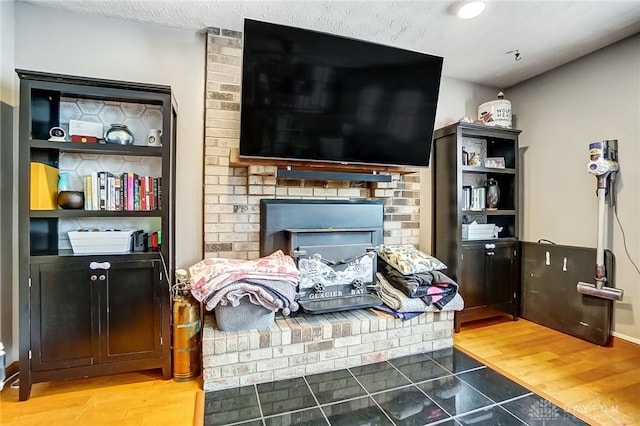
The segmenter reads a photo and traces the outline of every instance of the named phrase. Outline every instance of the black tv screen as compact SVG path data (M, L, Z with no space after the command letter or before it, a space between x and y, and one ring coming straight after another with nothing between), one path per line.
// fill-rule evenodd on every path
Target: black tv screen
M443 61L440 57L308 30L246 19L244 27L240 149L241 157L273 158L358 164L428 166Z

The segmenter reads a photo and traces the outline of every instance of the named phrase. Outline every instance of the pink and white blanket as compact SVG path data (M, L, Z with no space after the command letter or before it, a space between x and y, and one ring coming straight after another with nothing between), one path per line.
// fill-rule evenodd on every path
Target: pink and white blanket
M215 297L218 292L227 286L241 281L256 280L278 281L290 284L293 295L299 280L299 272L292 258L279 250L269 255L253 260L210 258L202 260L189 268L191 276L191 292L198 301L207 303L208 310L216 306L208 303L211 299L220 302L219 298Z

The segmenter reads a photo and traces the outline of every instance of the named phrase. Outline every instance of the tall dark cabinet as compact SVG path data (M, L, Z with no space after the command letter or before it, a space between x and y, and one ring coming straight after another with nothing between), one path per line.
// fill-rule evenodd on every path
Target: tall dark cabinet
M161 369L165 379L171 378L171 311L169 285L174 269L174 235L175 139L177 114L170 87L164 86L17 70L20 80L19 165L19 273L20 400L29 399L32 383L101 375L148 369ZM33 193L42 190L47 181L34 175L33 164L67 174L72 190L83 191L87 197L86 177L100 171L117 176L125 174L154 177L157 188L156 204L142 208L137 205L124 208L121 202L102 209L62 209L55 205L33 206ZM144 244L112 253L97 244L83 254L74 254L68 232L82 229L106 231L128 229L161 236L157 249ZM135 138L133 144L110 144L85 138L71 141L69 128L71 120L102 123L105 131L114 123L127 124ZM162 143L147 144L147 135L152 127L162 131ZM59 141L49 137L54 126L68 133ZM118 184L114 184L114 197L118 199Z
M510 129L467 123L457 123L434 131L432 166L433 189L433 254L448 265L447 273L458 282L465 305L464 310L456 313L455 327L458 332L461 324L466 321L507 314L516 319L518 314L519 294L519 226L518 139L521 130ZM497 185L501 194L497 206L493 207L487 203L488 181ZM486 233L492 224L502 229L496 234Z

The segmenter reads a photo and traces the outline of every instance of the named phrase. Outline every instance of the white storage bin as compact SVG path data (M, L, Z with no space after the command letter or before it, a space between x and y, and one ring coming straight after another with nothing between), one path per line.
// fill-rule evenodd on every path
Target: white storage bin
M473 240L494 239L495 224L462 224L462 240Z
M69 231L68 234L74 254L120 254L130 252L132 248L132 236L133 230L122 230L120 231Z

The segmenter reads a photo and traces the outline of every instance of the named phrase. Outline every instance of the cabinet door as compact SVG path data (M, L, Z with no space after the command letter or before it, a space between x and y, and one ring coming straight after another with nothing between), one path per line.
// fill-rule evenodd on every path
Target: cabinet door
M497 243L494 248L487 250L487 253L494 253L485 257L487 261L486 267L486 303L489 305L501 305L512 303L514 296L514 244L501 244Z
M100 304L104 317L100 322L100 362L108 362L134 360L161 356L161 340L162 336L161 323L161 305L160 260L138 260L136 261L119 261L111 262L110 268L105 271L107 277L100 289Z
M458 281L460 293L465 302L465 310L472 308L486 306L485 293L485 280L486 250L483 244L475 244L462 247L461 252L460 277Z
M97 334L98 321L92 306L97 298L95 284L89 280L89 270L86 261L70 259L49 263L31 264L30 312L32 369L36 371L92 365L97 352L93 336Z

